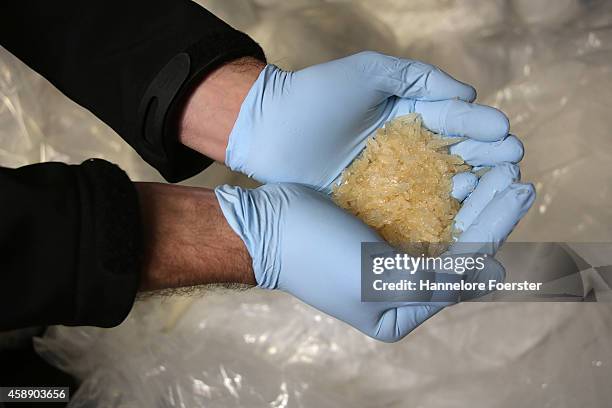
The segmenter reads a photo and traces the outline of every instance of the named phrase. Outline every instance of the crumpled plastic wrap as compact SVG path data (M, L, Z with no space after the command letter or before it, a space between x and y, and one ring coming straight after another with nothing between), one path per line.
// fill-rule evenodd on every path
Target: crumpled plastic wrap
M580 406L605 407L612 397L610 386L612 345L609 340L612 327L609 304L578 305L565 303L521 304L487 303L461 304L438 314L402 341L394 344L379 343L336 320L321 314L288 295L255 289L236 293L209 293L189 304L188 310L176 321L176 314L168 319L171 303L151 301L138 305L125 324L112 329L54 327L35 343L38 352L53 363L85 380L77 394L72 397L71 407L151 407L395 407L416 406L439 407L484 407L549 406L566 408Z
M35 345L45 358L81 379L82 385L69 406L146 407L334 407L338 406L381 407L424 406L428 407L609 406L612 396L612 314L608 304L499 303L463 304L444 310L397 344L376 343L340 322L323 315L287 295L254 289L241 292L207 292L192 298L149 299L138 303L125 323L113 329L53 327ZM612 99L612 2L601 0L366 0L344 1L303 0L201 1L255 37L266 48L270 61L286 68L296 68L368 48L431 61L479 90L479 101L495 104L509 114L513 132L525 142L526 154L522 167L524 179L535 182L539 194L533 209L510 238L517 241L612 241L612 119L609 106ZM14 166L46 160L78 161L96 155L120 164L136 180L160 180L159 176L105 125L67 99L4 50L0 50L0 165ZM244 183L245 179L215 165L187 183L206 187L225 182Z
M370 14L366 8L356 2L323 3L316 1L301 1L305 5L299 6L300 1L289 1L273 5L261 11L262 19L249 32L261 45L265 51L268 61L283 68L296 70L307 66L350 55L366 49L391 54L397 53L396 40L390 28Z

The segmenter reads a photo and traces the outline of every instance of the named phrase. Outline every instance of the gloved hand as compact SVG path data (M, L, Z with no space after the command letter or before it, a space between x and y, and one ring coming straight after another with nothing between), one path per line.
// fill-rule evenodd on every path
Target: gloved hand
M470 138L451 147L451 152L460 155L472 166L492 166L502 162L518 162L523 156L522 145L516 137L508 135L509 123L504 114L493 108L470 103L477 97L473 88L454 79L436 67L421 62L397 58L372 52L363 52L355 55L293 72L284 71L273 65L268 65L259 76L244 101L228 142L225 161L230 168L253 177L262 182L295 182L307 185L317 190L329 192L331 185L365 146L366 140L375 130L394 117L417 111L421 115L425 126L434 131L448 136L464 136ZM456 176L454 182L456 190L471 190L476 183L476 176L469 173Z
M252 258L253 268L258 286L269 289L278 289L288 292L316 308L346 322L371 337L388 342L399 340L442 308L444 304L416 302L361 302L360 242L384 242L377 234L359 220L335 205L326 195L297 184L269 184L253 190L227 186L218 187L215 192L228 223L244 242ZM486 174L458 216L463 232L459 238L460 242L489 243L493 252L511 231L533 202L534 192L532 185L514 183L518 175L517 167L509 164L496 167ZM491 258L488 266L477 280L497 279L502 281L504 272Z

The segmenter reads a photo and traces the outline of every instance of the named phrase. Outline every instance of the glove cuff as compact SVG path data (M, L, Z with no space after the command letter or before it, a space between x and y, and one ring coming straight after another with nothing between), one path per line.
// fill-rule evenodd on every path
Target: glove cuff
M281 266L280 253L280 223L282 210L285 205L286 197L272 194L266 191L265 187L253 190L249 190L239 187L225 185L217 187L214 191L221 209L228 223L233 230L243 241L252 259L252 266L258 287L272 289L277 289Z
M230 134L226 150L225 163L228 167L234 171L240 172L250 177L254 175L253 170L249 168L248 163L252 145L262 142L255 140L257 136L257 122L263 117L263 101L268 83L274 82L278 72L281 71L278 67L268 64L261 72L246 96L241 106L238 117Z

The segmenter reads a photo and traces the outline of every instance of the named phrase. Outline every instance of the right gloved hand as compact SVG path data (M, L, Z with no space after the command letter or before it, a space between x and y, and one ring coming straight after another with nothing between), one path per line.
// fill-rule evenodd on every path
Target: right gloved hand
M253 190L227 186L218 187L215 192L221 208L229 224L244 242L252 259L253 268L258 286L269 289L278 289L288 292L314 307L347 323L373 338L388 342L397 341L444 307L444 304L405 302L361 302L361 242L383 242L377 233L353 216L338 207L325 195L297 184L268 184ZM505 239L533 203L534 191L531 185L515 183L518 173L515 166L508 165L495 168L485 175L459 215L463 232L459 238L461 242L486 242L495 250ZM478 279L501 279L504 272L494 261Z

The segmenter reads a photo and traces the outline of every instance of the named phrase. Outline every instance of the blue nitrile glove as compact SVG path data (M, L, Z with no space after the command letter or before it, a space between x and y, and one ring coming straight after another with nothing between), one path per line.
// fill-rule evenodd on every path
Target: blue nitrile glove
M336 206L326 195L298 184L267 184L254 190L226 186L218 187L215 192L228 223L244 242L252 258L252 264L258 286L269 289L278 289L288 292L310 305L347 323L373 338L388 342L397 341L444 307L444 304L420 302L361 302L360 242L384 242L375 232L355 217ZM473 199L462 215L463 233L458 240L462 242L490 242L491 248L497 248L533 203L534 193L533 186L511 182L518 177L512 165L504 165L491 170L472 194ZM481 283L490 279L503 280L504 270L491 257L482 274L475 278Z
M301 183L320 191L329 192L331 185L365 146L366 140L376 129L395 117L414 112L420 113L425 126L434 131L449 136L464 136L468 139L452 147L451 152L461 155L469 164L476 166L492 166L502 162L517 162L522 158L523 150L520 141L508 133L509 126L507 117L497 109L472 103L476 96L473 88L454 79L436 67L420 62L388 56L373 52L363 52L352 56L314 66L295 72L284 71L273 65L268 65L259 76L244 101L228 142L225 161L230 168L248 175L262 182L292 182ZM471 190L478 180L472 173L455 177L454 183L457 190Z

